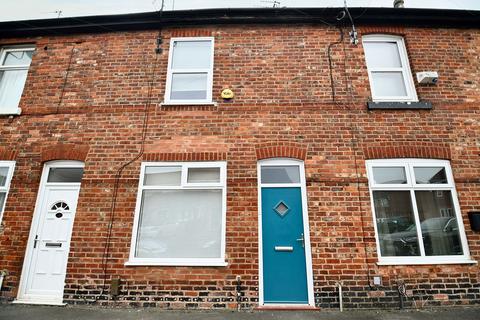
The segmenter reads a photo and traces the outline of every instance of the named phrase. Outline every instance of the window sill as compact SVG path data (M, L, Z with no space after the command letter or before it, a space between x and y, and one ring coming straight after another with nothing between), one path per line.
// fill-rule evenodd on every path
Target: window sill
M16 109L18 110L8 112L0 111L0 116L16 116L21 114L22 110L21 108Z
M376 263L379 266L390 266L413 265L438 265L442 264L446 265L457 264L478 264L478 262L474 260L468 259L461 259L457 260L445 259L418 260L412 259L408 260L390 260L384 261L386 260L381 260Z
M406 110L415 109L428 110L432 109L432 104L429 102L377 102L373 101L373 102L370 101L366 103L369 110Z
M211 101L213 102L164 102L160 103L160 106L215 106L219 105L215 102Z
M222 260L202 261L197 261L191 260L187 261L183 261L177 260L179 261L129 261L125 262L124 266L133 266L131 267L138 266L188 266L209 267L223 267L228 266L227 262Z

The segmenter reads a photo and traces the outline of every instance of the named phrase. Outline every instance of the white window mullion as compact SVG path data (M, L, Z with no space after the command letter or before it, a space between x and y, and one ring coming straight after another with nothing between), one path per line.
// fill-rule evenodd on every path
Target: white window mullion
M181 179L181 188L185 188L183 187L187 186L188 170L188 166L186 164L182 164Z
M210 69L171 69L171 73L174 74L192 74L203 73L208 74L210 73Z
M420 219L416 200L415 192L412 188L410 191L410 196L411 198L415 221L417 228L416 228L418 240L418 243L420 251L420 254L423 258L425 255L425 250L423 240L423 236L421 228L421 223Z
M30 68L27 66L0 66L0 71L18 71L27 70Z
M375 68L371 68L371 72L404 72L404 68L392 67L387 67L389 68L383 67L385 68L373 67Z

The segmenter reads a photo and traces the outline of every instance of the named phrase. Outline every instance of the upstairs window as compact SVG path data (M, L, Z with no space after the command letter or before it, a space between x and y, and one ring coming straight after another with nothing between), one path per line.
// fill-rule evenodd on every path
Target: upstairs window
M7 47L0 50L0 114L19 114L20 110L18 107L22 94L34 50L32 47Z
M165 101L166 104L205 104L212 103L213 62L214 42L213 38L210 37L206 38L172 38L170 45Z
M398 36L376 35L363 36L363 42L372 96L373 102L414 102L418 101L414 84L409 64L407 52L403 38Z
M1 222L6 201L10 186L10 183L12 178L15 165L15 161L0 161L0 222Z
M388 160L373 160L367 161L368 176L375 222L379 260L379 264L422 264L445 263L467 263L471 262L458 201L449 162L444 160L408 159L390 159Z

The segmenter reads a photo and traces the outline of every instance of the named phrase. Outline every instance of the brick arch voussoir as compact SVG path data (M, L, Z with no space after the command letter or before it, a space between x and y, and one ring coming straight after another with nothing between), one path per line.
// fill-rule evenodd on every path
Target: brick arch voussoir
M75 160L84 162L88 154L89 150L89 145L67 144L59 143L61 144L55 144L43 147L41 151L41 161L44 162L56 160Z
M15 160L18 154L18 151L16 150L3 147L0 147L0 161L11 161Z
M259 146L256 147L256 154L257 160L267 159L272 158L291 158L301 160L305 160L307 155L307 147L300 145L288 143L283 143L279 142L278 144L274 144Z
M374 146L369 146L364 149L365 159L378 159L401 158L414 158L437 159L451 160L451 151L449 147L445 145L423 145L394 144L396 145Z

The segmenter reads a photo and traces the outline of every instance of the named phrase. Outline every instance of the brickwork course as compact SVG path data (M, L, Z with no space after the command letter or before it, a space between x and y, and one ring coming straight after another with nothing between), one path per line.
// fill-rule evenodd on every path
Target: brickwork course
M21 116L0 116L0 160L16 160L16 166L0 229L0 269L8 271L1 290L2 301L12 301L17 295L43 165L47 160L84 160L85 168L73 230L63 302L71 304L113 305L175 309L254 309L259 303L259 253L257 160L275 157L297 158L305 162L314 283L315 305L321 309L338 308L337 282L343 282L345 308L395 308L399 304L397 281L404 281L407 289L406 308L424 302L429 306L478 304L480 300L479 268L477 264L451 264L379 266L365 160L385 158L421 158L450 160L472 260L480 260L480 234L471 230L467 212L480 210L480 31L472 28L438 28L358 24L358 39L367 34L382 33L401 35L405 40L412 72L436 70L441 77L436 85L415 85L419 100L432 103L432 110L368 110L366 104L371 95L363 46L349 44L348 24L341 30L346 36L339 42L339 28L323 24L297 23L251 24L168 26L159 29L133 30L7 38L0 39L0 45L32 43L36 46L21 102ZM204 160L227 160L226 267L124 266L129 256L141 161L199 161ZM213 106L162 106L165 89L170 38L185 36L214 36ZM111 204L117 170L133 159L122 172L110 236ZM108 294L112 278L121 278L120 294L114 298ZM233 100L221 100L220 91L228 87L236 94ZM145 142L142 148L142 130L146 115L148 119ZM382 276L382 286L374 286L371 279L376 275ZM162 38L161 53L154 53L158 35ZM333 83L331 83L328 52L330 46ZM104 253L108 237L109 255L105 264ZM237 287L236 277L241 276L241 287Z

